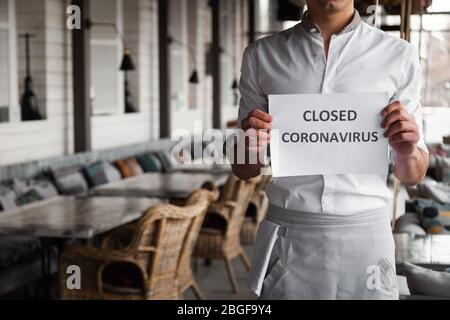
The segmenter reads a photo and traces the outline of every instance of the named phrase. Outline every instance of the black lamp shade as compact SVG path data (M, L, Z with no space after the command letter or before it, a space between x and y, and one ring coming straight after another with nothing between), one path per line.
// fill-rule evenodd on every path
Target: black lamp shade
M195 69L191 74L190 78L189 79L189 83L194 84L198 84L200 83L197 71Z
M237 90L238 88L238 80L236 79L234 79L231 87L233 90Z
M125 49L124 54L120 68L121 71L130 71L135 70L135 67L131 57L130 53L128 49Z

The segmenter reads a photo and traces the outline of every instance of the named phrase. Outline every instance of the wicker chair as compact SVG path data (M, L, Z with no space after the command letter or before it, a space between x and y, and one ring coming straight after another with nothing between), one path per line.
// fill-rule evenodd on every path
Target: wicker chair
M205 298L201 290L194 279L191 264L192 254L203 222L206 214L207 210L203 210L202 214L195 217L184 242L176 277L178 282L179 290L179 296L182 297L184 292L189 289L192 289L197 299L204 300ZM217 188L213 186L210 188L211 192L210 201L217 201L219 197L219 192ZM186 205L190 205L193 199L190 197Z
M118 250L104 248L109 244L115 242L105 238L102 249L89 246L74 246L65 251L60 260L59 269L59 291L62 299L92 299L121 300L176 299L180 298L179 286L177 276L181 261L183 261L186 250L185 243L189 242L192 231L198 221L205 213L210 202L217 199L217 193L205 190L200 190L193 193L189 199L186 206L182 208L168 204L163 204L150 208L140 220L132 234L131 242L124 248ZM66 268L70 265L78 265L81 270L81 290L69 290L66 285Z
M224 193L221 199L216 203L211 204L198 238L193 255L194 258L202 258L210 260L224 260L225 262L231 286L234 292L237 293L238 289L234 272L232 267L231 260L239 256L248 270L250 266L249 261L241 245L240 236L240 232L244 218L245 212L259 178L243 181L232 175L231 175L224 189Z
M250 245L255 243L257 229L259 224L264 218L266 215L268 207L268 199L266 195L264 190L266 186L271 180L271 175L263 175L260 180L256 186L255 191L251 199L248 207L246 213L243 225L241 231L241 243L244 245Z

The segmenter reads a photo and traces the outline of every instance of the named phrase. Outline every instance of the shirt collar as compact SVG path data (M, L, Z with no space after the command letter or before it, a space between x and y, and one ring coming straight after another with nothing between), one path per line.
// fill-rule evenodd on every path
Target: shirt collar
M320 29L319 26L312 21L310 19L308 11L304 12L300 25L306 30L312 33L320 33ZM362 21L358 11L354 9L354 14L352 19L351 21L339 34L350 32L358 28L360 25Z

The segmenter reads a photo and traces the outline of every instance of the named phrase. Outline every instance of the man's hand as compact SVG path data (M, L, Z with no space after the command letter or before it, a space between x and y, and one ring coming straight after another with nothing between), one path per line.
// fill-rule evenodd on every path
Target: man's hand
M390 146L394 151L395 165L394 172L396 177L403 183L409 185L414 185L424 178L428 165L428 155L417 147L418 142L420 138L419 128L413 116L407 112L399 101L391 103L382 112L384 119L381 125L386 130L384 136L388 138Z
M246 142L246 149L248 152L255 153L259 155L264 154L270 141L270 133L272 120L272 116L267 113L255 108L248 114L247 118L244 119L241 124L242 129L248 133L249 138ZM252 132L247 132L250 130Z
M417 147L416 147L420 137L418 125L417 125L413 116L407 112L400 102L396 101L387 106L381 113L385 117L381 125L385 130L384 136L389 139L389 144L398 156L409 157L416 151Z
M270 139L270 134L272 118L268 113L264 112L259 109L255 108L248 115L241 123L241 127L246 133L245 135L247 138L245 142L245 157L249 160L242 164L236 163L232 164L232 168L235 175L244 180L258 176L262 166L262 161L261 156L265 155ZM254 158L257 163L252 163Z

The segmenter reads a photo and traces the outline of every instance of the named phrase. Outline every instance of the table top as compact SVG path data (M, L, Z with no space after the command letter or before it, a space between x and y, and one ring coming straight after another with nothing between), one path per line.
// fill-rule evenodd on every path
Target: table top
M201 187L203 183L208 181L218 186L223 185L226 181L229 175L228 173L215 173L181 172L170 172L168 173L149 173L129 178L104 185L98 187L93 190L92 194L98 196L113 196L136 197L152 197L175 198L185 198L189 196L191 192Z
M37 202L16 209L5 211L0 214L0 235L20 235L35 236L43 238L61 238L90 239L98 235L140 218L147 209L152 206L167 201L163 199L104 197L85 197L59 196L50 199Z
M408 262L437 270L444 269L450 267L450 235L418 235L408 234L394 234L394 236L396 247L396 263L399 265L404 262Z
M190 164L186 164L180 165L170 171L176 172L197 173L222 174L221 173L225 174L229 174L232 172L231 167L231 165L206 164L201 163L199 164L194 163Z

